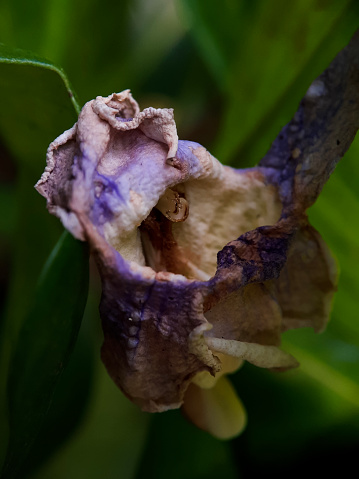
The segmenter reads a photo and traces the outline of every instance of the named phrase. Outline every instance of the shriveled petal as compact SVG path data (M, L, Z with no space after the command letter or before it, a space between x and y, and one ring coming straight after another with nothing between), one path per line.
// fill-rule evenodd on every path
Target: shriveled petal
M103 294L100 310L103 319L104 341L102 349L102 358L112 378L130 399L146 411L156 412L178 407L182 404L184 394L192 378L200 371L210 371L213 375L220 370L220 362L201 341L201 347L197 346L195 338L202 336L208 325L201 312L201 297L195 284L188 283L184 278L178 278L158 280L154 277L146 282L143 278L127 278L122 275L103 272L102 276L104 284ZM189 341L191 334L194 341Z
M302 327L313 327L316 332L323 331L328 321L333 295L336 290L337 278L337 271L336 264L327 246L317 231L308 225L297 231L289 251L287 261L278 279L274 283L276 297L281 307L283 318L282 328L285 330Z
M206 307L209 311L217 304L226 307L225 289L234 290L250 282L271 281L271 285L265 285L271 290L282 311L283 319L282 330L311 325L317 332L323 330L329 318L330 302L336 288L335 263L319 235L309 226L305 211L313 203L339 160L344 154L356 134L359 124L359 33L356 33L347 47L337 56L329 67L310 87L292 121L283 128L267 154L260 163L259 169L269 182L277 186L283 206L281 220L272 227L262 227L246 234L228 244L218 255L218 267L211 294L207 300Z
M317 233L307 223L306 208L312 204L339 159L347 149L358 127L359 111L358 79L359 75L359 38L357 34L324 74L313 83L294 118L283 130L258 168L240 171L223 166L198 143L178 140L172 109L148 108L141 112L128 90L105 98L98 97L84 106L76 125L53 142L48 149L46 170L36 187L47 199L48 207L76 237L89 242L101 274L103 289L100 309L105 339L102 351L102 358L111 376L129 398L147 411L160 411L181 406L188 386L201 377L217 376L226 369L225 362L216 351L231 352L238 358L245 358L265 367L295 367L295 361L277 348L282 330L305 325L322 330L328 318L329 302L335 287L333 263Z
M235 339L241 341L277 345L280 343L280 338L282 327L282 311L277 301L274 296L273 288L270 282L264 283L253 283L238 289L232 293L223 296L220 301L209 309L205 314L206 319L210 322L213 327L207 334L207 336L229 339Z
M209 389L203 389L193 384L191 384L187 390L182 410L187 417L198 427L208 432L219 439L230 439L240 434L245 427L247 421L245 409L242 404L229 380L225 377L221 377L213 388Z

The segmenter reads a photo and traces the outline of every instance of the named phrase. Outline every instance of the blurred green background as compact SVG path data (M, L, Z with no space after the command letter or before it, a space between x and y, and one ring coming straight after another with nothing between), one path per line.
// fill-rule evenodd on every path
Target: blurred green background
M37 55L64 69L81 106L92 98L129 88L142 107L174 107L179 137L200 142L222 162L241 168L257 164L282 126L290 119L311 81L326 68L338 51L343 48L359 25L359 3L354 0L221 0L86 0L0 0L0 8L0 56L0 254L1 361L0 366L0 459L4 456L8 441L20 463L23 440L30 451L17 476L35 479L194 478L278 476L301 476L315 470L329 476L355 464L359 445L359 268L359 140L355 141L309 214L312 223L322 234L340 264L340 278L330 323L325 333L316 336L310 329L285 333L283 346L301 361L300 369L279 375L247 365L232 379L249 413L248 427L243 435L229 443L215 440L186 422L177 411L155 415L143 414L122 395L106 374L100 360L101 331L98 310L100 288L95 269L91 266L90 293L74 353L69 356L80 322L62 338L36 302L40 299L51 306L79 284L86 291L86 273L81 262L76 282L65 284L74 249L84 250L66 237L60 257L56 256L47 270L64 288L54 300L47 280L35 288L44 264L63 231L59 221L47 213L44 199L32 188L44 169L47 144L76 121L76 111L60 74L47 63L44 68L35 65ZM39 419L25 413L33 400L38 406L43 393L34 391L34 383L45 374L46 359L37 353L59 347L69 361L57 384L48 415L46 403L50 402L55 379L44 392ZM24 433L21 420L28 426L38 424L39 433L30 449L32 438ZM12 57L32 59L22 64L11 62ZM20 390L11 385L19 376L23 382ZM32 53L15 52L13 48L24 49ZM66 304L60 312L66 318ZM21 432L11 436L11 428ZM69 243L69 256L63 255Z

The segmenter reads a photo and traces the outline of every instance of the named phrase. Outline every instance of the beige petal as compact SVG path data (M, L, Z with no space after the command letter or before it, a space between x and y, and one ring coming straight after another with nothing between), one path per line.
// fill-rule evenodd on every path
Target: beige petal
M230 439L240 434L246 426L246 413L242 403L238 397L234 388L226 377L221 377L215 386L211 389L203 389L193 384L190 385L186 392L182 411L196 426L208 432L219 439Z

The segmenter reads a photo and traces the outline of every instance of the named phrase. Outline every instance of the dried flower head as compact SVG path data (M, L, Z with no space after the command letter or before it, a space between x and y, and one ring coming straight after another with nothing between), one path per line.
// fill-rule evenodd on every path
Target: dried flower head
M142 112L128 90L89 102L83 107L77 123L48 146L46 170L35 187L47 200L48 208L76 238L89 242L101 275L103 288L100 310L104 334L102 358L111 377L127 396L145 411L156 412L183 406L185 413L199 426L219 437L232 437L244 427L245 417L243 407L224 375L238 369L244 359L260 367L281 370L297 366L296 359L279 348L281 333L289 329L310 326L321 332L327 323L332 295L336 288L335 264L320 235L308 223L306 210L315 200L336 164L352 142L358 127L359 92L358 87L358 39L357 35L309 89L292 121L284 128L259 166L242 171L221 165L201 144L178 140L172 109L145 108Z

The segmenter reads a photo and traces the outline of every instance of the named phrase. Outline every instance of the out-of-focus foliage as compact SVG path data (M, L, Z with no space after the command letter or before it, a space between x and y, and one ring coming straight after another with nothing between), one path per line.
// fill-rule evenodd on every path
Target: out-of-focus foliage
M45 265L38 280L38 273L43 265L46 252L41 248L42 242L46 245L50 238L45 234L49 230L41 215L36 215L36 206L41 210L30 181L42 168L41 154L51 137L76 114L79 109L64 73L48 62L44 62L21 51L0 46L1 102L2 106L1 129L10 149L18 160L19 178L16 198L21 200L19 207L21 222L16 226L15 259L9 297L2 321L0 380L2 388L7 394L1 397L0 412L2 427L0 456L4 464L3 477L12 477L28 454L44 422L59 378L67 363L76 341L86 302L88 286L88 255L86 245L74 240L68 233L64 234Z
M32 315L36 286L42 267L61 233L60 223L46 212L44 201L32 188L45 166L46 145L76 120L76 113L61 72L32 64L9 64L9 57L39 59L10 51L13 47L29 50L64 68L78 96L80 105L94 97L130 88L142 106L174 107L180 138L201 142L222 161L238 167L253 165L262 157L281 127L290 119L307 87L347 42L359 24L359 4L354 0L308 0L293 2L282 0L121 0L88 0L85 4L77 0L3 0L0 4L0 41L7 45L1 56L8 61L0 64L0 225L1 337L0 391L10 388L0 399L0 431L3 456L9 435L7 414L26 405L26 392L12 399L10 375L16 370L25 378L32 366L22 368L28 353L24 350L40 344L52 353L58 341L36 328L40 319ZM249 422L245 434L230 443L221 443L185 423L177 411L149 417L127 401L107 377L99 358L101 335L98 313L98 282L94 274L86 312L74 353L58 383L51 408L18 475L35 479L84 477L89 478L184 477L188 478L235 477L260 474L302 474L313 460L320 461L322 475L328 463L330 472L351 461L351 451L359 447L359 338L358 305L359 218L359 141L355 141L309 214L313 225L320 231L339 261L341 273L331 321L325 334L317 335L309 330L287 332L284 346L302 362L298 370L278 375L247 365L232 378L248 411ZM24 328L31 317L34 321L23 349ZM34 379L23 386L34 390L39 375L32 372Z
M72 351L76 341L87 298L88 280L88 256L86 246L74 240L66 231L44 268L29 311L25 316L15 345L12 349L7 385L9 428L8 450L4 470L4 477L10 477L27 455L44 422L58 379L67 363L69 355Z

